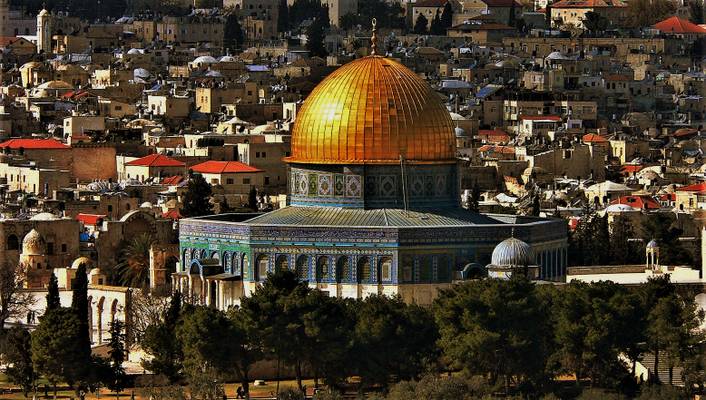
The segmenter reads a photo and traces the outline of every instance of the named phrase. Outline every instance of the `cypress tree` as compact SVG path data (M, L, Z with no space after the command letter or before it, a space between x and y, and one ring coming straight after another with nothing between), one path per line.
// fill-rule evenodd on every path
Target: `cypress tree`
M60 298L58 285L58 281L56 275L52 272L49 283L48 287L48 291L46 297L46 311L54 310L60 308Z
M90 372L91 358L91 339L89 335L88 308L88 279L85 264L80 264L77 270L75 278L72 287L73 288L71 310L76 316L78 320L76 337L78 338L76 345L76 359L84 361L83 365L85 369L78 372L77 381L84 381Z

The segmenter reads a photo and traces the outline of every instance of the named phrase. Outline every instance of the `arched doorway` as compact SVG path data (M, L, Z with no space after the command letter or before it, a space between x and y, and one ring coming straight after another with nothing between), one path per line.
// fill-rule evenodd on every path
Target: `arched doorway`
M214 308L217 307L218 291L218 286L216 281L211 281L209 285L210 285L209 296L209 305Z

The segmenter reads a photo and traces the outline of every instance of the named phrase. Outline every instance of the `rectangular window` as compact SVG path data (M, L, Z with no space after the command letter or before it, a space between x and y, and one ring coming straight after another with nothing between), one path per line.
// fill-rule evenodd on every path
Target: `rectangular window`
M54 254L54 243L50 243L52 242L48 243L47 244L47 254L51 255Z
M67 243L66 245L65 243L61 245L61 252L63 253L67 252Z
M250 180L251 182L250 178L243 178L243 184L246 185L250 184Z
M227 178L226 183L229 184L233 184L234 182L235 181L231 178Z

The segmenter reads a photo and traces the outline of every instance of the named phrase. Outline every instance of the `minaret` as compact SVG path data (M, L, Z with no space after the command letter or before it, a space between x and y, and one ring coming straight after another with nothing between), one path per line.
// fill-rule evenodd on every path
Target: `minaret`
M43 9L38 13L37 18L37 52L39 53L43 52L48 54L52 52L52 17L49 11L44 6Z

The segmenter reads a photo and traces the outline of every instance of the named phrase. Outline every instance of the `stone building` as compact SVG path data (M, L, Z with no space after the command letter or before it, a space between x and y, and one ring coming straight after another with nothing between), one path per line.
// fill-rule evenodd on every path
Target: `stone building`
M180 258L178 272L173 275L173 287L206 304L222 308L238 303L241 296L250 294L271 272L283 269L294 270L301 279L333 296L360 298L373 294L401 295L405 301L429 305L440 289L449 287L469 263L488 264L492 251L499 242L513 235L532 246L541 279L561 279L566 265L566 224L562 221L504 215L485 215L460 209L454 125L448 112L430 87L413 72L395 61L376 55L353 61L336 70L317 86L301 107L293 127L291 156L285 159L290 166L287 207L254 217L241 214L226 214L181 220L179 228Z

